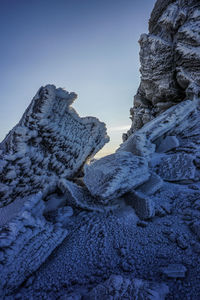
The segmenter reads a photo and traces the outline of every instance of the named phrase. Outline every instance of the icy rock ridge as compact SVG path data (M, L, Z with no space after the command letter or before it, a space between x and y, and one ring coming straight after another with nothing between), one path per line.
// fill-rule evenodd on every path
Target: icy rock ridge
M42 193L38 193L38 194L30 196L25 201L24 205L17 216L3 226L0 227L0 268L1 272L0 289L0 296L2 297L11 292L21 284L35 271L36 271L52 252L64 239L68 235L68 231L62 227L62 222L56 223L49 222L44 218L43 214L45 207L44 201L42 199Z
M122 136L124 141L134 132L141 128L145 124L170 107L186 99L192 99L199 97L200 89L200 74L199 70L200 66L200 38L199 34L200 20L200 5L199 1L195 0L188 1L184 0L158 0L152 12L149 24L149 34L142 34L139 41L140 45L141 78L141 82L134 100L133 106L130 111L132 123L130 130Z
M200 114L200 100L196 99L192 101L188 100L184 101L173 106L146 124L126 140L115 153L85 165L84 170L85 174L83 179L86 186L93 197L106 205L113 199L123 197L127 203L133 207L138 216L142 219L150 219L154 217L156 212L154 201L152 197L162 186L164 182L189 183L199 181L200 173L198 165L200 148L199 140L200 136L199 122Z
M95 155L109 140L106 131L105 124L93 117L89 117L81 118L71 106L77 96L75 93L70 93L60 88L56 89L55 85L49 85L41 87L22 117L19 123L13 128L0 145L0 206L6 205L13 201L16 197L23 197L32 193L36 193L43 190L49 186L56 186L58 179L65 178L71 178L80 170L87 159Z
M130 136L120 147L117 152L122 152L127 151L132 153L136 157L143 157L148 163L148 171L151 175L149 179L141 185L131 190L125 197L127 201L135 210L138 216L142 219L148 219L153 217L156 213L155 204L152 196L161 188L164 182L174 182L180 184L186 184L199 182L200 176L200 167L199 160L200 146L199 142L200 136L200 128L199 124L200 114L200 100L196 99L192 101L187 100L173 106L146 124Z

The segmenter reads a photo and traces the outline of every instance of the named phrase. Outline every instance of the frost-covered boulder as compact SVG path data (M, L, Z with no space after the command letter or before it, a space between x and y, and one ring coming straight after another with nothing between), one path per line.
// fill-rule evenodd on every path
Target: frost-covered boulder
M103 202L107 203L111 199L117 198L121 196L132 189L138 186L147 181L150 175L148 171L148 166L147 162L144 157L135 156L131 153L123 151L120 151L102 158L88 165L85 165L84 170L85 171L84 182L91 194L95 197L99 197Z
M95 155L98 150L100 150L109 139L106 132L105 124L92 117L81 118L71 106L77 96L75 93L70 93L60 88L56 89L55 85L49 85L41 87L22 117L19 123L13 128L0 145L0 206L6 205L14 200L18 196L22 197L31 193L35 193L48 187L55 187L59 178L71 178L78 172L88 158Z
M160 153L167 152L174 149L180 145L179 141L176 136L168 136L162 140L159 145L157 149L158 150L156 151Z
M126 199L127 203L133 207L136 213L139 217L139 218L144 220L153 218L155 215L155 204L153 199L147 195L146 195L139 191L136 191L132 192L127 195L126 194Z
M172 106L186 99L192 99L199 97L200 89L200 73L199 69L200 63L200 38L199 34L200 18L200 2L197 0L186 1L188 0L157 0L149 21L149 34L142 34L138 44L140 44L141 82L134 100L133 106L130 111L132 122L131 128L123 137L124 141L134 132L139 129L147 123Z
M58 186L59 188L62 192L68 204L72 205L72 206L77 208L86 210L91 211L105 212L118 208L124 204L123 200L121 199L114 199L110 201L107 203L99 201L99 199L91 195L91 194L86 187L83 187L76 184L68 180L59 180Z
M191 155L180 153L179 154L175 154L167 155L161 158L156 167L155 167L158 174L166 181L179 181L193 179L195 178L196 168L193 162L195 158Z
M129 137L124 143L120 145L119 151L127 151L131 152L135 155L150 157L156 150L156 145L158 149L163 138L168 135L172 136L171 132L174 132L174 135L177 135L181 133L181 131L191 128L191 124L197 126L199 114L198 109L198 100L194 101L186 100L168 109L154 119L150 121L141 128L131 135Z
M61 219L54 223L48 222L43 215L45 207L44 201L42 199L42 193L38 193L38 194L30 196L25 199L24 204L16 216L0 227L0 271L1 275L0 286L0 298L4 300L4 295L8 294L17 288L35 271L36 271L52 252L64 239L68 235L68 231L61 226L66 224L66 218L72 216L72 211L65 215L65 220Z
M152 195L158 191L163 185L163 181L161 177L155 173L153 172L149 178L148 181L143 184L137 188L136 187L136 191L143 193L143 194Z
M200 112L200 100L198 98L192 101L187 100L173 106L146 124L130 136L120 147L117 151L128 151L135 155L143 156L148 162L149 172L157 173L164 181L180 182L186 180L192 181L199 180L200 176L198 161L199 160L200 146L199 142L200 136L200 128L199 124ZM151 190L153 190L154 181L152 177L152 181L142 187L144 190L144 194L151 194Z

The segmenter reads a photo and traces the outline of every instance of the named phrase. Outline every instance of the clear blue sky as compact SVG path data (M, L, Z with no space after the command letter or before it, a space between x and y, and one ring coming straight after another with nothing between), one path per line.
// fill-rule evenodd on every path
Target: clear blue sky
M147 32L148 20L155 0L0 0L0 34L1 38L0 55L0 87L1 91L0 128L0 141L4 138L7 133L19 120L40 86L50 83L67 90L78 93L78 98L73 106L81 116L95 116L106 123L111 140L108 146L104 149L103 153L113 151L121 141L121 134L130 127L129 110L132 105L134 95L138 87L140 78L139 69L139 47L137 42L141 33Z

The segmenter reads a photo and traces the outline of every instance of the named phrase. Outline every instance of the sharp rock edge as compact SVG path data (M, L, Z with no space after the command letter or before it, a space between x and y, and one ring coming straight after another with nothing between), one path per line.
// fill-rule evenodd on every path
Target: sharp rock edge
M19 123L13 128L0 145L0 206L7 205L18 197L22 197L42 191L46 188L56 186L58 179L65 178L71 178L80 170L87 159L94 156L109 140L106 131L105 124L93 117L89 117L81 118L71 106L77 96L75 93L70 93L60 88L56 89L55 85L49 85L41 87L22 117Z

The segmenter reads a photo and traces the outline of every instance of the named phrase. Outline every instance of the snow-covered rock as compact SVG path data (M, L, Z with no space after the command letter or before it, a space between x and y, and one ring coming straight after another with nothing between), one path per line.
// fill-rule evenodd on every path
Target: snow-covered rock
M98 150L100 150L109 139L106 133L105 124L92 117L81 118L71 106L77 96L75 93L70 93L60 88L56 89L55 85L49 85L41 87L22 117L19 123L13 128L0 145L1 154L0 159L1 176L0 177L0 206L6 205L13 201L16 197L22 197L43 190L48 186L55 186L59 178L71 178L78 172L88 158L94 156Z
M124 143L120 145L119 151L127 151L131 152L136 155L146 156L147 157L153 154L156 150L156 145L158 148L157 140L161 138L162 139L166 135L171 135L170 132L177 129L181 126L181 130L186 130L193 116L195 115L193 122L196 123L198 122L198 117L199 113L197 112L198 106L198 100L194 101L186 100L168 109L154 119L145 124L144 126L131 135L129 137ZM140 151L137 150L140 149Z
M155 173L153 172L147 182L146 182L137 188L136 187L136 191L140 192L147 195L152 195L158 191L162 186L163 185L163 181L161 177Z
M140 45L141 78L141 82L134 100L133 106L130 111L131 115L132 123L130 130L123 136L124 141L134 132L141 128L145 124L170 107L186 99L185 98L193 100L195 97L199 97L200 89L200 83L199 79L200 75L199 67L200 63L200 38L199 34L200 18L199 10L200 6L199 1L193 0L189 1L185 0L157 0L152 12L149 24L149 34L142 34L139 41Z
M84 182L91 194L95 197L99 197L105 204L111 199L117 198L121 196L127 192L147 181L150 175L148 171L148 165L146 160L142 157L136 156L131 153L123 151L120 151L102 158L91 163L89 165L85 165L84 170L85 171Z
M120 147L117 151L128 151L135 155L144 156L148 162L149 172L156 172L163 180L168 181L180 182L183 181L194 181L199 179L199 170L198 163L200 148L199 140L200 136L200 128L199 124L200 112L199 106L200 102L198 98L192 101L187 100L173 106L146 124L130 136ZM151 194L151 188L153 188L153 181L146 185L145 194ZM140 148L140 152L136 150Z
M168 136L162 140L159 145L157 149L155 150L160 153L165 152L167 152L179 146L180 145L179 141L176 136Z
M37 270L52 252L64 239L68 235L68 231L62 227L62 221L64 224L65 220L59 220L59 223L50 223L44 218L43 214L45 207L44 201L42 199L42 193L38 193L38 194L27 197L22 208L14 218L2 226L0 228L0 268L1 272L0 289L0 297L1 297L15 289L36 270ZM71 213L66 215L69 217Z
M195 158L191 155L180 153L179 154L175 154L167 155L161 158L159 162L156 166L156 170L159 175L160 176L166 181L181 181L183 180L194 179L195 177L196 168L193 162Z
M137 191L133 191L135 192L130 193L127 195L126 196L127 203L133 207L136 213L139 217L139 218L144 220L153 218L155 215L155 204L152 198L147 195L143 194L144 193Z
M59 195L55 193L53 193L46 197L45 202L45 206L44 213L46 213L56 210L61 207L65 205L66 203L66 197L63 195Z
M67 180L62 179L58 184L58 186L64 195L68 204L80 209L80 208L86 210L91 211L106 212L118 208L124 204L123 200L121 199L114 199L108 202L109 203L99 201L99 199L95 197L93 197L86 187L83 187L76 184L68 180Z

